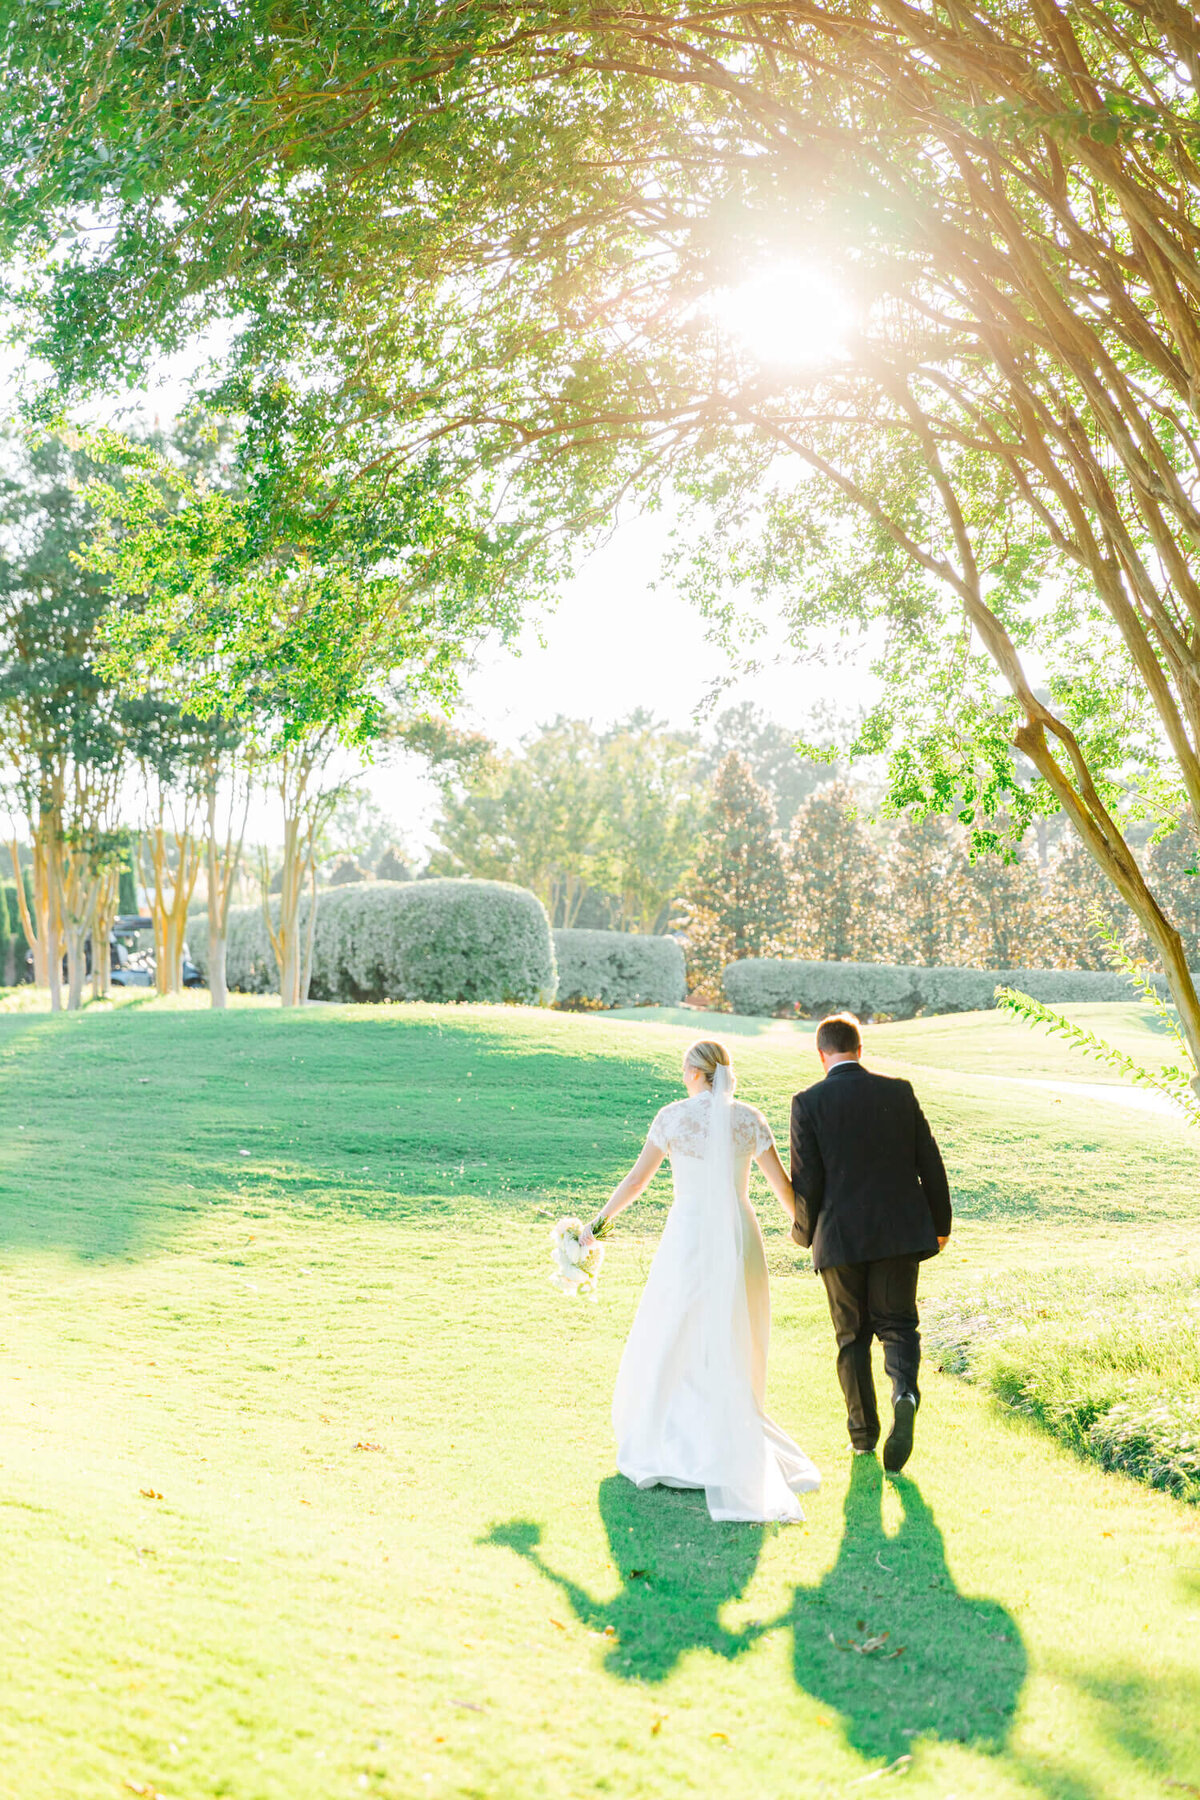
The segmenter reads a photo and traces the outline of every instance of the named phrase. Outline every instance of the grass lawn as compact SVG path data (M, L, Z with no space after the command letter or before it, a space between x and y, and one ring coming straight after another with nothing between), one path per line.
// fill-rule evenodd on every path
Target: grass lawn
M802 1528L711 1526L697 1495L633 1492L613 1474L608 1404L615 1367L669 1194L665 1177L614 1238L597 1307L563 1301L545 1281L545 1220L594 1206L635 1153L653 1111L670 1097L689 1021L579 1017L507 1009L198 1007L141 1000L71 1018L0 1013L0 1594L0 1794L22 1800L117 1800L131 1791L178 1800L332 1800L332 1796L635 1797L908 1794L919 1800L1159 1800L1200 1787L1200 1520L1195 1509L1081 1462L965 1384L930 1372L910 1480L882 1483L876 1466L849 1468L823 1297L763 1205L776 1284L771 1406L827 1472ZM950 1252L927 1270L931 1298L1002 1268L1175 1259L1199 1250L1200 1153L1182 1124L990 1079L1014 1072L1096 1081L1095 1067L991 1014L879 1028L872 1049L880 1065L912 1073L945 1150L961 1212ZM743 1089L784 1132L788 1095L813 1072L806 1031L730 1020ZM1115 1023L1134 1037L1150 1030L1132 1006Z

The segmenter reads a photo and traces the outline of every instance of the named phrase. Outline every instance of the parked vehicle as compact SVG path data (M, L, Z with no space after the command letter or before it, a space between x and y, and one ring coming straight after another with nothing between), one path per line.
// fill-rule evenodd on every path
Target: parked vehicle
M153 950L138 950L138 933L143 930L152 930L153 922L150 918L137 915L123 915L116 918L110 937L110 985L122 987L154 987L155 971ZM88 965L90 974L90 938L88 944Z
M115 921L109 938L110 972L110 985L116 987L153 987L155 983L155 959L153 947L139 948L139 933L153 931L153 919L143 915L120 915ZM190 956L185 942L182 961L183 983L185 987L198 988L206 985L203 975ZM92 970L92 944L90 936L85 941L85 978L90 977ZM28 951L25 958L28 975L32 980L33 964L32 951ZM64 957L63 978L67 978L66 961Z
M118 986L153 986L155 978L155 959L152 944L144 949L138 947L139 933L153 930L153 919L144 915L119 915L115 921L110 937L111 971L110 982ZM182 962L183 985L188 988L198 988L206 985L203 975L190 956L185 941Z

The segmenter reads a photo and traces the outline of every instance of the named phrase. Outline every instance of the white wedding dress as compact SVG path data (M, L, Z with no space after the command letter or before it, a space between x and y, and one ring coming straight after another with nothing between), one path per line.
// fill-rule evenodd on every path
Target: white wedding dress
M713 1520L798 1521L804 1518L795 1494L818 1488L821 1475L806 1454L764 1413L765 1384L770 1325L770 1298L762 1234L748 1198L750 1163L773 1142L769 1126L759 1111L732 1098L727 1071L721 1066L712 1090L664 1107L652 1123L648 1139L670 1155L675 1196L620 1363L613 1404L619 1471L640 1487L703 1488Z

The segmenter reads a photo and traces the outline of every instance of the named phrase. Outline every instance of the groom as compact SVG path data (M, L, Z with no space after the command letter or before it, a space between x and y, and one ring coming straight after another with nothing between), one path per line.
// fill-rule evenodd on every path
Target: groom
M893 1425L882 1452L885 1470L902 1470L911 1453L919 1390L918 1272L920 1261L938 1253L950 1235L952 1212L946 1173L936 1142L909 1083L868 1072L862 1065L862 1038L857 1019L845 1013L821 1021L815 1040L825 1079L794 1096L791 1117L791 1176L795 1197L794 1242L813 1249L813 1264L824 1280L838 1347L838 1372L847 1407L849 1436L856 1454L871 1454L881 1431L870 1360L872 1337L880 1338L893 1396Z

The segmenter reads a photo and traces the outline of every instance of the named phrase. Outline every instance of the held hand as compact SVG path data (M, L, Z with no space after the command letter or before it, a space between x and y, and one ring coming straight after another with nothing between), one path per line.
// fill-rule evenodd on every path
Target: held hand
M590 1225L585 1225L580 1237L580 1248L585 1251L595 1244L596 1240Z

